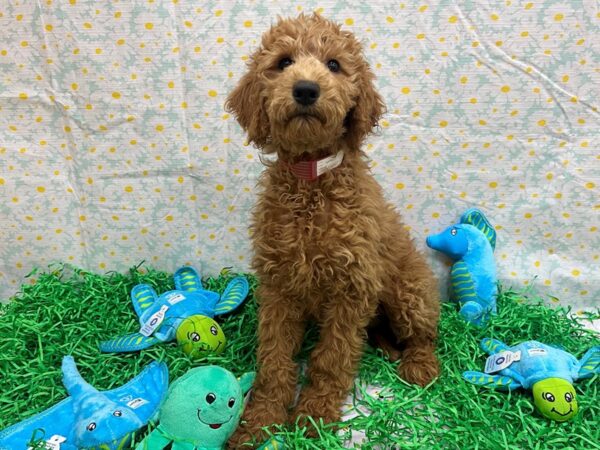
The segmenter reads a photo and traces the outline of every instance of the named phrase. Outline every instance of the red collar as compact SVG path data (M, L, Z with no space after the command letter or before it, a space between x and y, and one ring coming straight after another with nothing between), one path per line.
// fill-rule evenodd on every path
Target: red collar
M293 164L284 163L285 164L297 178L310 181L316 180L320 175L337 167L342 163L344 155L344 151L340 151L336 154L319 160L307 161L303 161Z

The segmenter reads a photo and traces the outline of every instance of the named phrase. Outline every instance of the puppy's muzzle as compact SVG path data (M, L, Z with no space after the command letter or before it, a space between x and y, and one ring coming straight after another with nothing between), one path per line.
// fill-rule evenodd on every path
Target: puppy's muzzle
M293 99L299 104L303 106L309 106L314 104L317 100L320 94L320 87L317 83L310 81L304 80L300 80L294 84L292 91Z

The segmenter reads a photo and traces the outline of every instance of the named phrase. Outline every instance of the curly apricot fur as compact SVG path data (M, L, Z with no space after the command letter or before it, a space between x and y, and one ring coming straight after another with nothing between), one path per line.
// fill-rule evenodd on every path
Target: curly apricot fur
M384 317L396 341L383 347L401 349L398 373L410 382L425 385L440 373L434 350L439 312L438 285L423 256L417 251L394 208L386 202L381 188L372 176L360 148L367 135L373 130L384 110L383 102L373 85L374 77L364 57L360 43L352 34L318 15L303 16L293 19L281 19L263 36L261 46L251 57L247 71L225 104L246 131L250 140L265 153L277 154L277 162L267 163L260 180L260 192L251 223L251 233L254 251L253 266L259 279L258 373L253 392L241 425L228 444L235 449L253 438L259 442L265 435L260 428L309 416L329 422L338 421L342 403L352 385L367 337L367 330ZM306 325L311 320L320 326L320 338L310 357L308 375L310 381L294 406L298 372L295 356L301 347ZM289 163L332 155L341 150L345 153L342 164L313 182L299 179L289 171ZM319 83L320 95L314 106L301 107L294 101L292 87L299 79ZM342 69L338 72L329 71L327 61L337 59ZM280 70L277 63L283 58L291 58L294 64Z

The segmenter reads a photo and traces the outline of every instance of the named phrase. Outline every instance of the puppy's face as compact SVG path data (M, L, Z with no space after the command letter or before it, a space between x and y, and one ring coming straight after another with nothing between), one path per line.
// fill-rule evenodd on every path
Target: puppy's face
M339 26L316 15L309 17L302 15L295 19L282 20L263 35L261 47L252 56L248 70L228 99L226 105L247 132L250 141L263 148L270 143L265 151L280 151L284 157L294 158L305 153L315 153L323 149L340 146L340 140L344 140L350 149L357 149L364 138L376 124L384 108L381 99L374 89L372 81L374 77L364 58L360 44L350 32L340 30Z

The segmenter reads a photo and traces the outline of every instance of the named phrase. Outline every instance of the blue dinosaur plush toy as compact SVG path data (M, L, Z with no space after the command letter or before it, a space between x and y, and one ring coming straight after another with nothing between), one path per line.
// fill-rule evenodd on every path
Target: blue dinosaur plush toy
M97 449L114 450L125 448L135 433L156 416L160 405L167 392L168 386L168 370L166 364L154 362L147 366L139 375L123 386L109 391L99 391L82 379L71 356L66 356L62 361L63 383L70 396L56 405L45 411L0 432L0 450L26 450L30 442L39 434L41 440L45 441L45 447L63 450Z
M204 289L199 274L191 267L186 266L177 270L174 276L176 290L166 292L159 296L149 285L139 284L132 289L131 298L135 312L139 318L141 328L139 332L112 339L100 343L100 351L105 352L132 352L142 350L158 343L172 341L177 337L185 352L195 357L208 350L216 352L222 351L225 345L225 337L220 327L213 317L233 311L245 300L249 291L248 281L243 277L236 277L230 281L222 295Z
M577 415L578 407L573 382L581 379L588 378L600 373L600 346L591 347L578 362L576 357L566 351L535 341L529 341L510 347L497 340L487 338L482 340L481 346L484 351L491 355L486 362L486 373L468 371L463 373L463 378L474 384L504 390L512 390L522 388L532 390L534 403L543 416L556 421L566 421Z
M461 316L469 322L477 326L482 326L488 321L491 315L496 313L497 282L496 269L493 253L496 243L496 232L482 212L476 209L469 209L461 217L459 223L450 226L440 234L428 236L426 241L428 246L449 256L454 262L451 269L450 282L450 299L459 303Z

